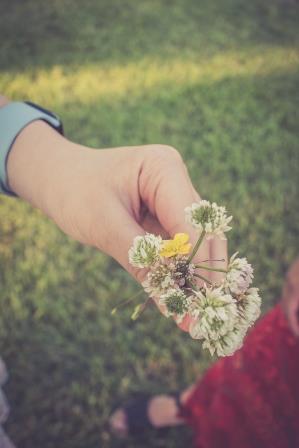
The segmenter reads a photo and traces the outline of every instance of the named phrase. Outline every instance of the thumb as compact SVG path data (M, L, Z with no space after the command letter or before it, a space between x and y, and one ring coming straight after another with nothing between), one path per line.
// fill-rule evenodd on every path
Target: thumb
M150 157L145 162L140 177L140 194L142 199L146 204L151 212L157 219L168 235L172 237L177 233L188 233L193 248L199 237L198 233L185 219L185 208L200 200L200 197L194 188L182 159L178 153L173 150L164 152L163 157L159 157L159 164L156 157L155 163L151 163ZM197 262L210 259L210 244L208 240L204 239L193 261ZM191 316L187 316L177 325L183 330L187 332L192 321ZM201 270L201 275L210 280L210 271ZM204 282L198 279L198 285Z
M199 238L199 234L185 219L185 208L200 200L200 197L194 188L191 181L186 168L179 154L174 150L163 153L158 163L153 164L150 159L144 163L144 167L140 179L140 194L143 200L147 205L151 212L158 220L169 236L172 237L177 233L188 233L193 247ZM210 243L204 238L199 250L194 258L194 262L199 262L210 258ZM201 271L203 275L209 279L210 275L208 271Z

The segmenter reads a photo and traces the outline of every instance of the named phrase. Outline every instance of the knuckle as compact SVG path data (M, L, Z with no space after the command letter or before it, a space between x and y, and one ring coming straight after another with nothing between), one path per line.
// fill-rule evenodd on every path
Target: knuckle
M152 156L161 163L169 164L178 163L183 164L183 161L181 156L178 150L171 146L165 145L153 145L152 150Z

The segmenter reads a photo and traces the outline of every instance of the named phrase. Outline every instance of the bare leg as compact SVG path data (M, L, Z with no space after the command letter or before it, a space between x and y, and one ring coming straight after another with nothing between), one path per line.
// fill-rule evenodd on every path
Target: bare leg
M148 415L149 419L153 425L158 428L169 426L175 426L184 424L184 420L178 417L178 410L176 402L171 396L165 395L156 395L150 400L148 408ZM127 435L128 431L125 412L119 407L110 418L110 425L114 432L118 433L120 435ZM195 385L193 385L182 391L180 398L180 402L184 405L191 395Z

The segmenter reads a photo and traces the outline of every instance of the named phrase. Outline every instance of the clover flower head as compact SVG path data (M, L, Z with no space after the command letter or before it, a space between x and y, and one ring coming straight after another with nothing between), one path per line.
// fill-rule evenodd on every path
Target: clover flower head
M200 201L195 203L185 209L186 221L201 232L205 231L207 238L211 238L214 235L218 235L222 236L224 232L231 230L231 227L228 225L232 219L232 216L227 216L226 208L222 206L218 206L215 202L211 203L205 200Z
M173 276L174 270L175 268L173 264L168 264L158 261L157 261L151 268L142 284L145 291L152 297L157 297L166 292L167 288L172 288L175 284Z
M247 327L253 325L260 315L261 311L261 297L259 296L259 292L258 288L249 288L244 296L240 302L240 310L241 320Z
M186 314L190 307L191 301L190 297L187 297L183 291L179 289L173 288L167 291L166 293L161 295L159 301L160 304L165 306L167 310L167 316L177 315L177 322L181 322Z
M194 264L188 262L187 257L183 256L177 256L170 259L159 258L151 267L142 285L147 293L152 297L158 297L170 288L184 288L188 282L192 282L195 269Z
M235 253L230 259L228 267L228 271L224 282L226 287L228 287L232 293L237 294L242 294L246 292L252 282L253 276L253 268L248 262L246 258L237 258L237 253Z
M232 331L235 325L238 314L237 304L235 299L224 291L223 287L214 288L205 286L198 291L194 291L194 298L192 304L192 310L191 314L195 320L190 326L189 332L191 337L195 339L204 339L208 341L216 341L231 331Z
M173 268L173 274L172 274L176 284L180 287L185 287L188 282L192 282L193 280L193 276L196 270L196 269L194 264L189 262L187 258L187 257L182 256L175 259L172 264Z
M234 354L236 350L240 349L242 347L245 331L243 327L236 326L233 330L229 332L225 335L216 340L208 340L206 339L203 343L203 348L208 349L211 355L217 354L217 356L230 356Z
M203 347L209 350L212 356L215 352L219 356L231 356L242 346L244 338L249 328L256 320L259 317L261 301L257 288L249 288L241 301L237 302L238 310L238 315L235 319L233 329L225 334L216 339L206 338L203 343Z
M136 236L133 242L133 246L129 249L129 260L132 265L139 268L143 268L151 266L158 258L161 247L162 237L147 233L146 235L142 236Z

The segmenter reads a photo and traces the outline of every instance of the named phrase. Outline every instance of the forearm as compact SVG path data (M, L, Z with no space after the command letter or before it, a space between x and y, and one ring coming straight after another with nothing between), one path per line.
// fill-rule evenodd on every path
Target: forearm
M10 150L8 155L6 168L7 170L7 181L9 189L33 205L43 210L47 215L51 216L51 204L58 198L54 199L55 190L63 181L63 174L74 155L80 146L70 142L56 131L52 127L42 120L36 120L29 124L19 133ZM0 95L0 107L5 106L10 101L5 97Z
M9 188L19 196L33 205L41 209L47 214L49 214L49 209L55 178L59 176L59 171L63 169L65 163L67 163L66 157L69 157L70 143L63 137L43 121L39 120L33 122L24 128L15 141L10 151L7 162L7 171Z

